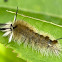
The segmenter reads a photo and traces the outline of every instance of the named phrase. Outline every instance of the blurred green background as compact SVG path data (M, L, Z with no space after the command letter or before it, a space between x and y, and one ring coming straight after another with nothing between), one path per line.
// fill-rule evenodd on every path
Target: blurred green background
M49 22L52 22L59 25L62 25L61 21L62 23L62 0L0 0L0 23L3 22L10 21L8 20L13 20L14 15L13 13L13 17L11 14L9 18L9 16L5 16L5 14L8 15L10 14L5 12L7 11L5 10L9 9L9 10L13 9L13 11L17 11L16 10L17 5L19 9L19 13L24 14L28 16L29 16L41 19L41 20L45 20ZM0 42L0 62L27 62L27 60L23 60L23 59L17 57L17 54L12 52L13 50L9 48L7 48L2 44Z

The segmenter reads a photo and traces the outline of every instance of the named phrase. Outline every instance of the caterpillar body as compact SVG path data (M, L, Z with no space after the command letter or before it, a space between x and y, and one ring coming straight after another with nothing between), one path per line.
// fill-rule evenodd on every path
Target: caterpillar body
M0 26L2 26L2 28L0 28L0 30L6 32L3 36L5 36L9 35L10 37L9 38L9 42L11 42L12 37L13 39L13 40L18 42L27 44L28 45L29 43L32 48L36 47L34 48L42 53L43 51L45 54L45 51L52 53L56 53L54 54L58 55L61 49L58 43L58 40L51 40L48 36L44 36L40 34L37 34L39 33L35 31L34 28L24 21L20 20L16 20L17 12L16 10L16 15L14 19L14 22L12 23L8 23L4 24L0 23Z

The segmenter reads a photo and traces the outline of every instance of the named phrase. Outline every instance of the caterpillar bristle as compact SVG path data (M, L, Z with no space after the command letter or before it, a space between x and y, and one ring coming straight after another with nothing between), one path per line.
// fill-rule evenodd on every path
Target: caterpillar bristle
M1 26L7 25L7 24L0 23L0 27Z
M11 28L0 28L0 30L4 30L9 29Z

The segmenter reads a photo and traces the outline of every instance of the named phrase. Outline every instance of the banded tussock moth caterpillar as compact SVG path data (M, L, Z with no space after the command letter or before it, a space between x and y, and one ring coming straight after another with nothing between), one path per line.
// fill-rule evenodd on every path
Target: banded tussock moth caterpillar
M18 10L18 6L17 9L16 14L14 18L14 22L12 23L4 23L6 24L0 23L0 26L2 26L2 28L0 28L1 32L2 31L6 33L2 36L8 36L9 34L10 38L9 36L9 41L10 43L13 37L14 41L21 42L19 43L24 43L28 45L29 43L31 46L31 47L39 51L42 53L43 52L44 54L46 50L47 53L53 53L57 55L60 53L61 49L61 48L58 42L59 39L62 39L62 38L60 38L56 40L52 40L47 36L43 36L43 35L38 33L35 29L26 22L21 20L16 20ZM34 48L34 47L35 47L36 48Z

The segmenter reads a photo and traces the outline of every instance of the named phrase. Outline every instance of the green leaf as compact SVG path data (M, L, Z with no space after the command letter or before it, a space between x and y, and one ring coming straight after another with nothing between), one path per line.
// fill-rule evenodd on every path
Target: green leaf
M18 15L17 19L24 20L25 21L36 28L38 31L39 32L41 32L43 34L47 33L47 36L48 34L51 39L54 39L52 38L57 39L62 37L61 33L62 35L62 27L57 25L62 25L62 11L61 7L62 5L62 1L60 0L9 0L6 2L5 2L2 0L0 0L0 23L5 23L11 21L13 21L14 15L16 15L8 12L6 12L6 10L15 11L13 12L17 11L15 10L18 5L19 9L18 13L20 14L23 14L27 16L28 16L30 17L26 17L19 15ZM10 48L11 48L16 51L14 52L16 53L20 56L18 57L28 61L29 62L62 62L62 57L60 57L60 59L54 56L53 57L49 56L42 56L42 54L38 53L34 50L32 52L32 48L26 47L25 48L23 44L19 46L18 44L12 41L11 43L8 43L8 37L2 37L3 33L1 31L0 34L0 43L4 44ZM62 40L59 40L59 41L62 46ZM49 22L51 22L55 23L53 24ZM43 21L45 20L48 22ZM29 18L32 17L34 18Z
M20 13L25 14L25 15L33 17L38 18L42 20L44 20L55 23L55 24L62 25L61 21L62 23L62 6L61 8L62 4L62 1L60 0L38 0L40 1L36 0L32 1L33 0L9 0L6 2L5 2L2 0L0 0L0 7L4 7L11 8L15 9L18 5L19 9L23 10L24 11L20 11Z
M0 61L3 62L21 62L19 61L24 62L25 62L25 61L19 58L18 58L16 53L12 53L14 52L13 49L9 48L6 47L1 44L0 45ZM14 59L15 59L15 60L14 61Z
M33 51L31 47L24 47L24 46L22 43L20 46L15 42L12 41L11 43L8 43L8 37L2 37L3 33L1 31L0 33L0 43L4 44L8 47L13 49L14 51L15 49L15 53L18 53L19 57L20 58L21 58L27 61L32 62L42 62L40 61L45 62L51 62L49 61L54 62L56 61L57 62L59 61L62 62L61 58L62 58L61 56L60 59L57 57L53 55L53 57L49 56L43 56L42 54L38 53L34 50ZM61 33L62 34L61 30L62 32L62 27L60 26L55 25L48 22L45 22L45 21L33 18L25 17L18 14L18 15L17 19L20 20L24 20L25 21L36 28L38 31L39 32L43 33L41 34L47 33L50 37L52 40L52 37L56 39L61 38L62 37ZM1 8L0 11L1 11L0 14L1 15L0 18L2 20L1 23L10 22L7 20L13 20L13 18L15 14L13 13L6 12L5 10L9 10L11 9L6 8ZM59 42L62 44L61 39ZM15 11L14 9L12 10L12 8L11 11ZM9 16L8 17L8 15L9 15Z

